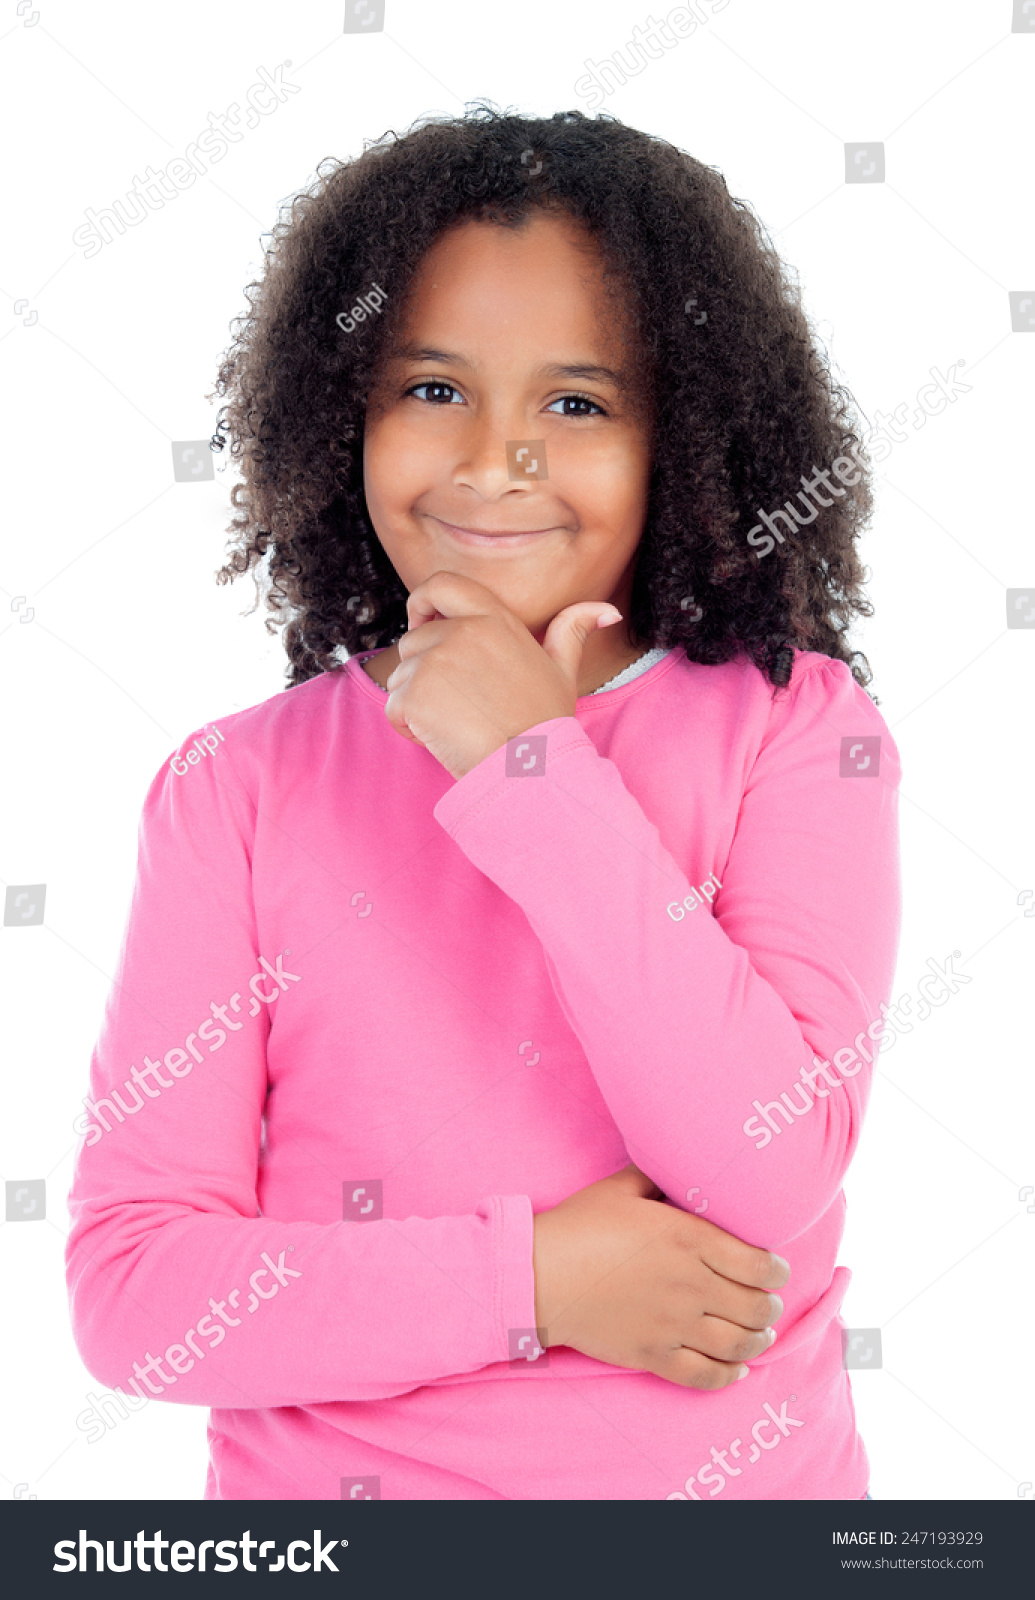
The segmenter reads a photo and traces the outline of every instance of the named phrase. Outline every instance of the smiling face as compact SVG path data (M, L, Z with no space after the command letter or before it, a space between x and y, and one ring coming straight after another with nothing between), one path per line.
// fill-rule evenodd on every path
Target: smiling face
M364 437L364 481L368 510L377 535L408 592L441 569L472 577L493 591L539 639L559 610L579 600L613 601L626 621L588 636L584 661L588 669L635 657L627 622L636 552L645 520L650 462L649 431L644 403L620 369L631 357L622 343L613 301L604 294L602 263L590 236L568 217L537 212L520 228L473 220L453 227L437 239L418 269L397 336L370 400Z

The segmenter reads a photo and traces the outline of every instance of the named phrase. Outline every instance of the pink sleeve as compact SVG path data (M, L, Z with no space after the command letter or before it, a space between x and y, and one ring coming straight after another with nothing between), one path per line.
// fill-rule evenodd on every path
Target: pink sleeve
M751 1243L774 1249L800 1235L832 1204L855 1148L870 1088L872 1043L863 1030L880 1021L894 975L899 923L897 804L899 754L876 707L841 662L808 664L772 706L766 731L745 783L728 860L713 862L720 884L714 907L675 920L667 908L691 895L691 884L609 758L603 758L575 718L554 718L531 729L548 737L543 777L506 777L504 747L491 754L443 795L434 813L470 860L522 908L543 947L554 988L633 1160L687 1211L708 1202L708 1219ZM880 736L879 778L839 776L842 735ZM698 812L714 811L714 792L687 749L686 786ZM811 1095L799 1072L841 1051L844 1075L829 1066Z
M66 1266L75 1341L88 1369L102 1383L124 1387L143 1366L142 1389L175 1401L221 1407L274 1407L381 1397L508 1359L508 1329L535 1326L531 1204L527 1196L486 1196L470 1215L349 1222L290 1221L258 1215L257 1166L267 1085L266 1043L276 1006L310 1003L275 973L290 971L291 955L258 948L251 882L255 805L225 756L177 777L166 763L149 788L141 816L136 879L117 968L92 1062L90 1098L97 1110L84 1114L71 1194ZM127 1115L110 1099L117 1089Z

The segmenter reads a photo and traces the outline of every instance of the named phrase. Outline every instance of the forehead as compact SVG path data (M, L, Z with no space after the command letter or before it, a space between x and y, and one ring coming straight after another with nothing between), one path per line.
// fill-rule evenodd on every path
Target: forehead
M534 213L519 226L510 227L487 221L464 221L448 229L434 243L417 268L408 299L408 328L461 319L473 331L498 334L519 325L527 337L537 333L554 338L562 331L583 341L588 336L604 342L615 318L604 291L604 263L590 231L568 216Z

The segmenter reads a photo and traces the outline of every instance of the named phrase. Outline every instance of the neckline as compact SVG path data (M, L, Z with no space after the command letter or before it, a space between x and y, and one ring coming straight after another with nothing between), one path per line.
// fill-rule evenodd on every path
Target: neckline
M611 692L649 671L651 666L662 660L667 652L661 647L649 647L603 684L589 692L592 697ZM652 656L654 660L647 660Z
M661 659L626 683L614 689L601 686L602 692L594 691L577 697L576 706L579 710L601 709L613 705L638 692L644 684L655 681L674 667L682 652L679 645L668 649ZM346 660L346 671L368 697L384 704L387 698L387 691L379 685L363 670L362 661L370 658L389 647L360 651Z

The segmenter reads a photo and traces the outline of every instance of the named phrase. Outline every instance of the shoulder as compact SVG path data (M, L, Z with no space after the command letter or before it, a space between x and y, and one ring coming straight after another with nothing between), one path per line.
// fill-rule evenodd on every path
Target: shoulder
M710 701L729 706L730 713L762 718L767 724L776 725L790 713L800 715L802 707L822 703L856 710L862 716L886 726L870 694L855 680L847 664L819 652L795 650L789 683L775 688L747 654L741 652L727 662L713 665L691 662L682 649L673 652L675 670L670 677L679 692L699 697L703 691Z
M282 778L290 781L306 771L314 752L327 747L328 728L335 722L347 675L344 670L322 674L294 687L276 693L254 705L210 720L188 731L153 775L145 804L145 811L164 799L190 809L217 801L224 805L247 806L254 813L261 791L269 781Z
M788 685L774 691L755 667L751 667L764 686L769 699L766 730L760 748L793 760L793 751L808 751L839 776L880 776L887 784L896 785L901 775L900 753L877 704L853 676L847 663L816 652L796 651Z
M788 684L776 688L745 653L721 665L699 665L682 658L681 672L671 674L674 686L691 699L705 698L708 718L716 723L728 746L738 750L745 778L750 771L755 780L810 766L815 776L879 776L889 785L896 786L901 776L900 753L879 707L853 676L847 663L813 651L795 651Z

